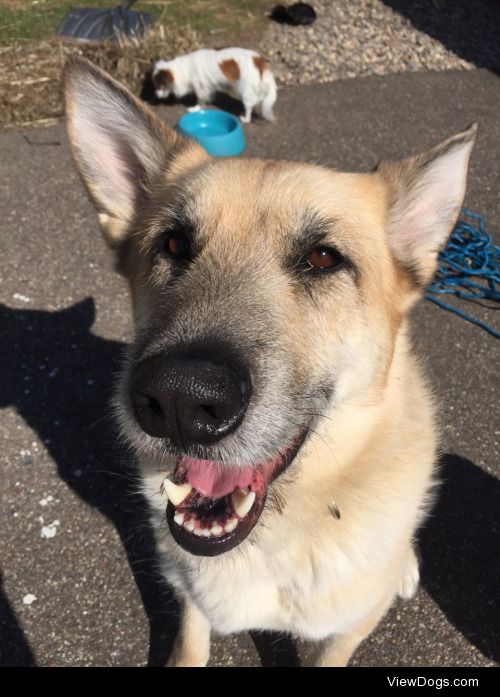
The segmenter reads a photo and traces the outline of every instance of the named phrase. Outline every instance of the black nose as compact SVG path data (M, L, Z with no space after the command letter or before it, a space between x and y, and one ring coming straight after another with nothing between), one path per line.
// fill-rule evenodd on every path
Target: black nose
M241 422L249 400L249 383L240 370L203 358L175 357L164 355L157 355L142 362L133 376L131 387L131 400L136 419L145 432L153 436L167 438L184 449L193 444L207 444L215 442L236 429Z

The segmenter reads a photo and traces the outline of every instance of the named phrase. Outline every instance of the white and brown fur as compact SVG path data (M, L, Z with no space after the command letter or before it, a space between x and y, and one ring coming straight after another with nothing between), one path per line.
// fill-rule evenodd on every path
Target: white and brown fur
M280 630L321 643L316 666L345 665L360 642L373 630L397 596L412 597L419 579L414 536L428 509L434 480L437 439L432 394L411 348L407 316L434 272L438 250L443 247L457 217L465 190L467 166L475 135L475 126L417 157L381 164L374 173L345 174L314 165L246 159L212 160L201 148L171 131L124 88L81 58L69 64L65 80L69 133L75 160L98 213L105 237L118 254L120 268L129 280L137 330L129 365L124 371L118 409L123 435L137 454L143 489L149 501L164 576L174 588L183 608L181 628L170 663L179 666L205 665L209 659L211 631L223 634L255 629ZM165 503L160 494L161 481L173 466L162 446L143 433L134 420L127 399L127 380L135 360L183 341L200 340L216 332L237 345L250 362L258 386L242 426L217 446L216 456L229 467L271 456L287 439L294 424L310 424L310 436L289 469L273 483L259 524L237 548L216 558L193 557L174 542L165 525ZM181 216L190 216L201 252L185 275L174 280L167 260L157 256L158 234ZM315 224L352 264L336 273L312 279L295 268L296 257Z
M152 75L156 96L161 99L166 98L171 94L180 99L191 93L196 95L199 107L209 104L214 98L217 91L227 92L241 99L245 111L241 118L243 122L250 122L254 108L267 120L274 121L273 107L277 97L276 83L267 61L255 51L235 47L219 50L201 49L169 61L159 60L155 63Z

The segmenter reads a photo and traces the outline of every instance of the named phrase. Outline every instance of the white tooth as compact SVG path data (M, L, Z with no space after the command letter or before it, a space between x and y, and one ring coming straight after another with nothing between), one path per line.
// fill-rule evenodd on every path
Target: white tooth
M201 537L203 534L203 530L200 528L195 528L194 531L193 530L195 536L197 536Z
M194 521L191 519L184 523L183 527L189 532L193 532L195 525Z
M175 506L180 505L187 497L191 493L192 487L188 484L177 485L170 480L171 479L166 478L163 482L163 487L166 494L170 502Z
M176 512L176 513L174 516L174 521L181 527L184 521L184 513L180 512Z
M237 515L242 518L249 512L252 507L255 500L255 492L251 492L247 493L249 491L246 489L240 489L231 494L231 498L234 510Z
M203 528L202 531L202 536L206 537L210 537L210 530L207 528Z
M210 531L212 535L216 535L217 536L222 534L223 530L223 529L220 525L216 524L214 524L213 526L212 524Z
M224 532L228 533L232 532L237 526L238 525L238 521L236 518L232 518L225 524L224 528Z

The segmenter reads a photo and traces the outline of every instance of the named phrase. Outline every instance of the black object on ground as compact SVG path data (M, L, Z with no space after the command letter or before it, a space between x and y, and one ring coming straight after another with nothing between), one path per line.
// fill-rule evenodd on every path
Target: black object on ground
M279 23L288 24L295 26L312 24L315 20L317 15L313 7L307 3L300 2L287 6L279 4L274 7L270 15L270 18Z
M57 30L59 36L73 39L82 42L101 41L106 39L131 38L137 38L143 35L146 27L155 20L150 13L129 11L129 7L137 0L124 0L119 6L112 9L92 8L84 8L72 9L63 19Z

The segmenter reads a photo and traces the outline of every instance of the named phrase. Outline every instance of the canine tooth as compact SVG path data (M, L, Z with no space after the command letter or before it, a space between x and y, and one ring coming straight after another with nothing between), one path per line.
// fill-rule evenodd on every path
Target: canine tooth
M214 524L210 529L211 534L217 536L222 534L223 530L223 529L220 525L216 524Z
M191 519L184 523L183 527L189 532L193 532L195 525L194 521Z
M236 518L232 518L228 521L227 521L224 527L224 532L228 533L232 532L237 526L238 525L238 521Z
M203 530L200 528L195 528L193 532L195 536L199 536L199 537L203 536Z
M169 479L167 477L163 482L163 487L166 494L170 502L175 506L180 505L187 497L191 493L192 487L188 484L177 485Z
M234 510L237 515L242 518L249 512L252 507L255 500L255 492L249 491L244 489L240 489L231 494L231 498Z
M182 526L185 517L184 513L180 512L176 512L176 513L174 516L174 521L180 526Z

